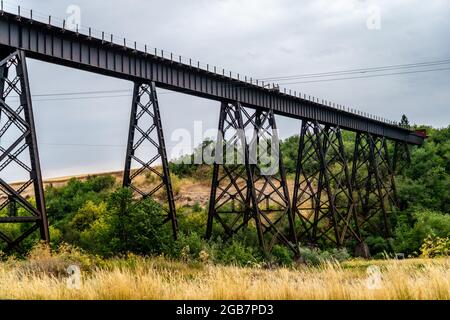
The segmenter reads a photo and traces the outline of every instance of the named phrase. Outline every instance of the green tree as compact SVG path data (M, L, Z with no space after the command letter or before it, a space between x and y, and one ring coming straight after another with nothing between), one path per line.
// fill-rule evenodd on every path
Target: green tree
M172 232L169 224L164 224L164 216L163 211L160 205L152 199L148 198L138 202L134 201L130 190L125 187L111 194L108 203L108 211L109 215L106 222L109 226L109 239L106 245L110 247L111 251L120 253L131 252L138 254L153 254L162 253L165 248L171 245L172 239Z
M406 115L404 113L402 116L399 125L400 123L400 126L407 128L411 127L410 126L409 121Z

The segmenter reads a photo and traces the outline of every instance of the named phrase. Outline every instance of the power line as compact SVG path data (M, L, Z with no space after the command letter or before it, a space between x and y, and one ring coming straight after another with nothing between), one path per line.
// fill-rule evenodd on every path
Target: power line
M329 77L335 75L346 75L364 73L387 71L409 68L413 68L437 65L448 64L450 63L450 59L438 60L433 61L416 63L393 65L355 69L351 69L336 71L286 76L267 78L260 78L260 80L292 80L306 78L318 78ZM450 68L439 68L437 69L419 70L408 72L385 73L385 74L359 76L355 77L347 77L328 79L321 79L309 81L289 82L282 82L279 84L293 84L343 80L367 78L416 73L438 71L447 70ZM68 92L63 92L45 93L33 94L32 97L54 97L86 95L92 95L114 93L132 93L132 90L124 89L117 89L113 90L82 91ZM133 95L107 95L92 97L71 97L51 99L37 99L32 101L48 101L67 100L90 99L116 98L119 97L130 97ZM160 92L159 94L173 94L177 93L168 91L166 92ZM17 96L10 98L18 98Z
M45 142L41 142L37 144L39 145L48 146L61 146L66 147L64 146L87 147L97 147L116 148L124 148L128 146L125 144L99 144L77 143L55 143ZM167 146L187 146L192 147L192 145L186 144L170 143L166 143ZM155 148L154 145L150 144L148 145L142 144L141 147L148 148Z
M108 96L100 96L80 97L74 97L62 98L58 98L38 99L34 99L33 102L36 101L36 102L43 101L57 101L76 100L96 99L113 98L126 97L130 97L133 95L110 95Z
M287 82L283 82L280 84L285 85L297 84L308 83L324 82L335 81L344 80L357 79L370 78L381 77L397 75L408 74L420 73L429 72L439 71L450 70L450 66L449 68L441 68L435 69L421 70L405 72L399 72L382 74L374 75L359 76L349 77L335 78L329 79L311 80L305 81Z
M424 67L446 64L450 64L450 58L445 60L440 60L418 63L403 64L374 67L363 68L355 69L349 69L336 71L315 73L304 74L285 76L272 77L262 78L258 78L261 80L274 80L272 81L280 80L295 79L299 78L324 77L336 75L344 75L356 73L362 73L377 72L404 69Z
M75 92L59 93L37 94L33 94L32 97L51 97L56 96L64 98L34 99L32 100L37 102L42 101L58 101L75 100L98 99L112 98L127 97L132 97L132 94L126 95L107 95L99 96L77 97L64 97L62 96L81 95L93 95L103 93L131 92L131 90L105 90L103 91L85 91ZM431 69L410 71L369 75L349 77L343 77L327 79L310 80L306 81L284 82L280 82L280 84L285 85L296 84L309 83L324 82L344 80L369 78L389 76L397 75L429 72L449 70L450 68L434 68L436 69ZM173 94L176 92L162 92L158 94ZM18 99L18 97L10 97L14 98Z
M72 100L95 99L111 98L124 97L132 97L132 94L124 95L107 95L99 96L77 97L64 97L62 96L83 95L93 95L103 93L108 93L127 92L131 93L131 90L107 90L103 91L85 91L75 92L59 93L37 94L33 94L32 97L51 97L56 96L64 98L44 99L33 99L33 101L57 101ZM173 94L176 92L161 92L157 95L166 94ZM11 98L18 99L18 96L10 97Z
M86 91L68 92L56 93L38 94L34 94L31 96L36 97L59 96L72 95L85 95L96 94L115 93L124 92L132 93L132 90L127 90L115 89L117 90L112 90L92 91ZM175 92L164 91L166 92L160 92L157 94L172 94Z
M85 91L71 92L55 93L39 94L35 94L31 95L34 97L38 97L57 96L72 95L99 94L110 93L129 92L133 92L130 90L122 90L116 89L118 90L113 90L93 91Z

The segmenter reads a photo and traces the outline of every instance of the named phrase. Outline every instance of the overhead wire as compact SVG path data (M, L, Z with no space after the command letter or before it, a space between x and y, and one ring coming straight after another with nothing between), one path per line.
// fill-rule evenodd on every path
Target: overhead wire
M446 64L450 64L450 59L443 60L438 60L425 62L404 64L382 66L376 67L372 67L353 69L347 69L335 71L324 72L316 73L312 73L293 75L272 77L260 78L258 80L267 80L276 81L296 79L307 78L312 78L319 77L319 78L332 76L337 75L344 75L377 72L404 69L416 68L433 66Z

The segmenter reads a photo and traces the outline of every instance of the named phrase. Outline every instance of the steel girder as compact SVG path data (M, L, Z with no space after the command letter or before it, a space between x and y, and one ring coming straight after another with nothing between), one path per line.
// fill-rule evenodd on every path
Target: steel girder
M297 255L298 251L293 218L286 181L286 176L281 154L278 148L278 139L276 123L272 110L254 112L250 114L238 103L223 103L220 108L219 129L215 154L206 236L208 238L212 237L214 221L218 222L218 226L223 232L225 241L246 227L253 221L261 248L266 253L271 251L275 244L280 243L287 246ZM269 156L267 148L261 148L261 141L277 144ZM268 172L263 163L263 159L271 158L272 171ZM247 142L245 130L253 129L253 136L251 141Z
M26 182L18 184L10 184L0 177L0 223L19 223L24 224L19 235L10 235L0 232L0 238L7 243L7 249L13 248L39 228L41 240L49 243L49 231L45 205L43 183L41 173L34 120L25 54L22 50L11 53L2 53L0 64L0 88L1 92L0 103L0 117L1 121L0 136L0 172L6 173L8 167L20 168L27 177ZM27 197L23 196L23 192L32 190L34 201Z
M393 169L388 150L386 138L365 133L357 133L355 140L352 173L352 184L356 193L358 209L359 227L363 228L367 223L373 232L378 234L382 233L386 237L391 237L391 230L389 218L390 207L398 207Z
M385 136L393 140L403 141L420 146L425 138L407 129L350 111L316 98L284 91L271 90L265 86L264 82L251 80L234 73L225 75L224 69L219 75L213 67L208 65L204 68L187 61L181 63L180 58L164 52L148 52L144 48L128 47L116 42L70 30L5 12L0 15L0 45L9 49L19 48L25 50L28 56L39 60L128 80L148 83L154 80L159 87L218 101L240 101L245 107L265 109L272 108L275 113L298 119L312 119L332 125L338 125L345 130L364 132Z
M297 235L300 242L315 246L322 240L327 240L342 247L349 238L353 238L359 243L363 242L357 222L356 210L350 176L340 128L320 124L315 121L303 121L299 141L298 155L294 187L293 203L292 207L300 222L297 228Z
M176 238L178 230L176 212L167 156L155 84L153 82L149 84L139 83L135 83L134 88L130 120L123 184L124 187L129 187L137 197L141 199L154 196L158 196L164 198L167 202L165 222L171 222L174 237ZM138 180L143 180L148 183L145 186L139 185ZM149 151L148 147L154 150L154 155ZM132 166L137 168L132 170Z

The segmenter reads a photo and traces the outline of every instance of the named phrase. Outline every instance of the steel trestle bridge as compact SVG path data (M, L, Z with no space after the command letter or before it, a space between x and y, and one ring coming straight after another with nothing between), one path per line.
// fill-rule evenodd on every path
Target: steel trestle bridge
M148 52L100 38L59 27L2 11L0 15L0 87L2 94L0 101L1 119L7 119L0 129L0 138L8 132L16 135L11 144L0 148L0 172L10 165L19 165L29 176L29 180L19 187L13 187L0 177L0 210L9 208L9 215L0 217L0 223L23 223L30 227L16 238L1 232L0 237L11 249L39 228L42 240L49 241L48 225L26 61L29 58L135 82L130 120L123 184L133 190L137 196L144 198L163 190L167 200L167 212L166 221L171 223L175 238L178 230L175 207L156 87L218 101L221 105L218 129L222 137L233 136L243 147L244 153L248 154L249 142L240 132L244 129L254 129L256 139L276 136L276 116L280 115L301 120L296 172L292 199L288 189L282 154L279 152L278 175L264 176L258 164L249 163L248 158L242 166L214 162L206 237L211 237L216 230L221 229L226 240L250 224L254 225L263 252L270 252L275 245L285 245L298 255L298 242L316 245L325 239L341 246L352 240L360 255L368 256L362 229L368 225L378 228L386 237L390 236L389 215L397 205L394 176L409 160L409 146L423 144L424 135L379 119L375 119L360 112L350 112L332 103L267 87L260 83L207 69ZM352 155L346 154L342 138L342 130L355 132L355 148ZM135 183L138 176L147 172L153 174L159 182L144 190ZM141 156L140 147L146 142L154 146L156 157ZM35 203L22 196L24 189L34 188ZM20 99L12 105L7 98L17 94ZM160 172L153 166L158 162L162 164ZM28 214L18 215L18 207ZM227 142L220 138L217 145ZM26 155L27 161L21 160Z

